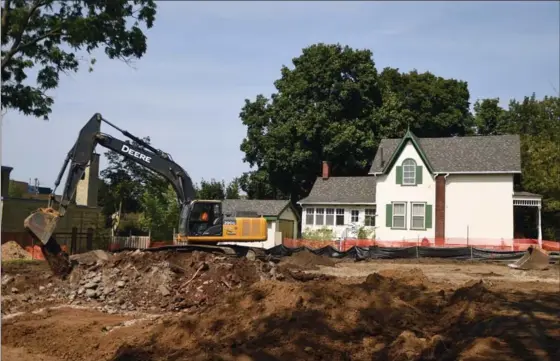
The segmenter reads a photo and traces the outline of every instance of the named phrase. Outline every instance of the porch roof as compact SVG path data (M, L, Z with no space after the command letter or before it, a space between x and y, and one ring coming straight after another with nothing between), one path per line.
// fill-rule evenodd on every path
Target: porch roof
M514 206L537 207L542 207L542 196L538 194L527 192L521 191L519 192L514 192L513 197L513 202Z

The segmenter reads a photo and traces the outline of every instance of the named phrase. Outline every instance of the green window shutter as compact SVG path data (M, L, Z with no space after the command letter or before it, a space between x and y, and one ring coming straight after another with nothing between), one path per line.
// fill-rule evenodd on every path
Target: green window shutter
M416 184L422 184L422 179L423 181L422 174L423 176L422 170L422 166L417 166L416 169Z
M426 229L428 229L432 228L432 205L427 204L426 207L425 212L425 223Z
M386 207L386 227L391 228L392 226L392 204L387 204Z
M396 184L402 185L403 174L402 167L403 166L397 166L396 169Z

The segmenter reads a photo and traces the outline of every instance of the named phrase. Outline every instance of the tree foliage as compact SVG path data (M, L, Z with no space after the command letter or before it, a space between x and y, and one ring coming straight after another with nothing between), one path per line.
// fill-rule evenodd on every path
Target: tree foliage
M199 185L197 185L197 199L219 200L230 199L240 199L239 190L239 183L238 179L233 179L230 183L226 185L225 181L219 181L212 179L209 181L202 179Z
M214 178L209 181L202 179L199 186L197 188L197 198L200 199L217 200L221 200L225 199L225 186L224 182L216 181Z
M1 34L1 46L2 108L15 109L25 114L47 119L55 100L45 92L57 87L61 73L78 72L82 61L80 53L90 55L100 47L110 59L120 59L128 62L142 57L147 51L146 37L141 27L152 28L156 13L156 5L154 0L69 1L39 0L4 0L2 7ZM27 82L29 72L34 66L38 69L34 86ZM96 59L90 57L90 71Z
M226 188L225 195L226 199L239 199L240 197L239 190L240 192L239 180L236 178L229 183Z
M383 106L376 115L377 137L386 138L402 137L408 127L418 136L423 137L462 136L472 133L473 124L470 109L468 85L466 82L454 79L446 79L435 75L429 72L421 73L415 70L407 73L401 73L398 69L386 67L380 74L379 79L383 97Z
M108 166L100 172L103 182L100 188L100 203L104 208L105 215L109 215L117 211L122 203L121 211L124 213L137 213L142 211L142 206L140 201L145 191L156 193L165 193L167 186L167 182L158 175L136 163L131 157L124 157L117 153L112 151L107 151L105 155L108 161ZM143 141L150 143L150 137L145 137Z
M163 241L171 240L173 235L173 229L177 229L180 211L175 192L172 186L168 185L163 192L154 193L148 190L144 191L140 199L140 203L142 207L142 213L140 214L139 223L145 231L150 231L152 239Z
M500 130L504 125L506 111L499 106L499 98L493 98L489 99L478 100L474 105L474 125L476 134L483 135L495 135L499 134Z
M246 100L239 117L247 128L247 134L241 145L241 149L245 154L244 161L256 170L244 174L241 178L241 188L251 197L272 199L286 196L295 201L307 194L320 171L320 163L326 160L332 162L334 175L349 176L366 174L380 140L385 137L401 137L409 127L419 136L445 136L469 134L473 128L473 120L469 110L469 94L466 82L438 77L430 73L400 73L398 69L386 68L380 75L376 70L371 51L353 49L336 44L316 44L304 49L299 57L293 59L293 68L282 66L280 79L275 82L276 92L269 98L258 94L254 101Z

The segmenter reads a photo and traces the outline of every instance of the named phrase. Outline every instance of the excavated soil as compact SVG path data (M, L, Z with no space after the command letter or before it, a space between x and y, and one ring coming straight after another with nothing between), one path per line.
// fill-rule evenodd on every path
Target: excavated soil
M560 360L560 303L559 284L543 283L534 293L504 279L498 288L483 277L460 285L439 281L424 273L422 263L408 269L387 268L360 278L343 279L317 274L307 274L285 262L280 265L267 262L225 258L207 254L139 253L104 254L84 254L67 282L47 278L30 282L29 289L13 280L1 290L20 286L17 295L32 294L32 299L43 298L40 283L51 282L50 289L58 288L67 306L4 316L2 323L2 360L32 361L89 360L123 361L128 360L234 360L238 361L283 360L455 360L472 361L495 360ZM9 265L8 275L28 273L21 267ZM41 265L28 266L30 274L38 275ZM25 309L23 302L11 304L12 309ZM453 264L459 273L461 265ZM169 294L159 288L164 285Z
M30 264L15 263L3 265L2 288L2 315L26 311L55 304L66 303L72 305L94 305L109 313L116 313L120 311L142 311L156 313L181 310L212 304L227 294L262 280L281 280L305 282L316 279L327 280L335 277L318 274L312 275L269 261L250 261L244 258L232 258L201 252L186 253L170 252L125 252L113 254L101 251L94 251L70 257L74 266L70 275L63 280L53 275L46 262L34 262Z
M311 252L305 250L294 254L292 256L282 259L281 264L304 270L312 270L319 269L318 265L319 266L325 266L334 267L338 260L325 256L317 255Z
M10 241L5 243L1 245L2 261L24 260L28 260L32 259L31 254L24 249L17 243L14 241Z

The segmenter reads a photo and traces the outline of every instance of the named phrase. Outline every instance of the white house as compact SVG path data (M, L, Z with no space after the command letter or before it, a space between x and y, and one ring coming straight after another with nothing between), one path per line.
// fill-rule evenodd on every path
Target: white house
M360 177L330 177L329 163L323 162L323 176L317 179L309 196L298 202L303 206L302 229L332 228L339 238L347 223L356 221L365 226L375 226L375 239L386 241L421 240L425 238L431 242L440 245L447 243L464 243L467 238L473 243L492 244L510 240L514 237L514 206L533 206L539 210L538 238L541 239L540 218L541 196L524 192L514 192L514 176L521 173L520 140L518 135L433 138L417 138L409 130L402 139L385 139L381 141L368 176ZM338 215L333 222L332 215Z
M268 236L267 241L251 243L251 247L256 247L268 249L281 244L284 238L296 238L298 233L299 221L298 213L289 200L257 200L235 199L227 199L223 201L223 212L226 216L241 212L248 212L255 213L267 219L267 230ZM238 243L241 245L247 246L247 243ZM229 242L226 244L238 244Z

